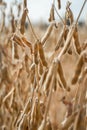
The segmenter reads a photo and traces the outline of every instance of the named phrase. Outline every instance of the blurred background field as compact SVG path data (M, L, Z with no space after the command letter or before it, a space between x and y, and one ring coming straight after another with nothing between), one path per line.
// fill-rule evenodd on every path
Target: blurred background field
M50 9L52 4L52 0L28 0L29 15L30 15L31 20L35 23L40 21L48 23L48 19L50 10L48 9ZM81 1L79 2L75 0L72 1L72 0L71 1L72 3L71 8L74 14L75 20L76 18L77 17L83 2L83 0L79 0ZM64 13L66 9L66 4L67 0L62 0L61 3L62 5L61 10L59 10L60 15L63 17L64 15ZM86 8L87 10L87 5L86 5L81 15L80 20L85 21L87 20L87 12ZM11 6L11 3L14 1L12 0L3 0L8 3L8 9L7 9L9 12L9 6ZM21 0L17 0L18 3L20 3L23 1ZM16 8L14 11L14 14L16 14ZM56 16L56 17L58 20L60 19Z

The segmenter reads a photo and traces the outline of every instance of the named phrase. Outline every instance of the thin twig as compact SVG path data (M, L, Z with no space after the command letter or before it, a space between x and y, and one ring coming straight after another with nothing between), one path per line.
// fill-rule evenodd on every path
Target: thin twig
M76 25L78 21L82 12L87 1L87 0L85 0L82 6L78 16L76 20Z
M27 13L27 15L28 21L30 25L31 29L35 39L38 40L39 40L38 37L37 37L32 25L29 17Z
M56 13L64 25L65 25L65 22L64 21L58 12L54 4L54 8L56 12Z

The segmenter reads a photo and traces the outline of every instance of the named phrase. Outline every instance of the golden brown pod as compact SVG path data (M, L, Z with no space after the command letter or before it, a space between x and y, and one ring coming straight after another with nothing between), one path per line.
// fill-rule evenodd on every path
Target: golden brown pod
M32 43L29 41L23 36L22 38L21 38L24 44L30 48L32 54Z
M42 88L42 86L44 83L45 82L48 71L47 69L46 71L44 71L41 77L40 82L40 88Z
M43 85L44 92L45 91L49 89L50 82L52 78L52 74L53 76L54 72L57 72L54 70L57 70L57 64L54 62L53 62L49 69L48 73L47 74L46 79Z
M66 40L68 32L69 32L69 28L66 26L65 25L64 36L64 40Z
M76 82L77 82L82 69L84 62L84 54L83 52L80 56L80 57L76 66L76 69L73 77L71 82L72 84L76 84Z
M71 2L68 1L66 6L65 19L66 25L71 25L72 24L74 20L73 15L73 13L70 8Z
M43 64L41 63L41 59L38 66L38 71L39 75L42 75L43 73Z
M43 66L47 67L47 61L46 61L44 52L43 47L40 41L38 44L38 46L39 54L41 62L42 62Z
M81 53L81 49L80 42L79 40L77 27L76 27L73 35L74 37L74 42L76 49L77 53L80 54Z
M24 11L22 15L21 21L20 30L21 34L24 34L25 30L25 23L28 10L26 9L24 9Z
M43 46L50 35L52 31L53 27L55 24L56 23L51 23L48 27L46 32L42 38L41 41L41 42Z
M52 21L55 20L54 11L54 5L53 3L50 11L50 16L48 20L49 20L50 23Z
M24 46L24 45L21 38L15 34L14 34L12 38L13 41L17 43L19 44L17 45L23 46Z
M66 52L68 49L69 48L72 37L75 30L75 25L72 25L70 29L69 30L66 41L65 41L63 49L62 49L57 58L59 61L61 57L61 56L66 53Z
M56 47L55 46L55 51L57 51L61 45L62 40L63 42L63 38L65 31L65 27L63 27L62 31L59 36Z
M38 46L37 41L34 45L34 59L33 59L35 64L38 64Z
M11 23L12 29L13 34L16 30L16 27L15 24L16 26L15 22L15 18L13 14L12 15Z
M67 84L65 79L63 71L62 66L59 60L58 63L58 73L61 81L64 87L67 91L70 91L70 89Z
M61 0L57 0L58 4L58 9L61 9Z
M24 9L27 8L27 0L24 0Z

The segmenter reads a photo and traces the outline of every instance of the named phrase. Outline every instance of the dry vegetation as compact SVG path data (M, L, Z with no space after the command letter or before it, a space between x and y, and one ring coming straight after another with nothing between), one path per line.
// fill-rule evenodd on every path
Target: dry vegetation
M2 18L0 25L0 130L87 130L87 69L87 32L82 28L78 27L78 21L81 14L83 10L87 0L85 0L80 11L78 17L75 22L74 15L70 8L70 2L67 2L66 10L65 15L65 20L60 16L57 10L61 8L61 0L57 1L58 5L56 10L55 2L54 0L50 12L49 21L49 25L47 29L41 30L43 28L33 27L31 22L29 16L27 5L27 0L23 0L23 3L21 4L16 1L11 5L10 13L8 17L9 22L10 22L8 26L6 26L5 21L6 16L5 15L5 11L7 4L1 0L0 1L0 6ZM13 10L14 5L17 9L17 15L19 19L16 19ZM55 12L58 16L62 22L57 22L55 19ZM29 23L29 28L28 26L26 30L26 19Z

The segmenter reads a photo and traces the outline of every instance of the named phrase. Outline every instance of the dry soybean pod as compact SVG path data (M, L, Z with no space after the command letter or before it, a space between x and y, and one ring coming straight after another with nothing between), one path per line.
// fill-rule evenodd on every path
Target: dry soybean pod
M34 122L33 120L34 124L33 122L34 126L34 129L37 129L38 125L39 124L40 124L42 117L41 112L40 114L40 109L39 98L37 96L35 100L35 104L34 117Z
M21 10L21 4L20 3L16 6L19 6L17 7L18 11L18 18L20 16Z
M80 86L81 88L80 88L79 100L78 100L78 106L80 106L79 112L78 115L76 116L75 123L74 123L74 130L80 129L79 130L84 129L86 128L86 126L85 123L83 121L86 113L86 109L83 109L83 106L85 102L86 92L87 91L87 87L86 86L87 86L87 76L85 77L85 79L82 80L82 82L80 83ZM84 110L82 111L82 109ZM82 86L82 87L81 86Z
M0 31L1 33L5 27L5 11L2 11L2 23Z
M24 34L25 30L25 23L27 15L28 10L25 8L22 15L21 21L21 25L20 30L21 34Z
M24 36L21 38L25 45L27 45L30 49L32 54L32 43L30 43Z
M59 60L58 63L58 69L57 70L61 81L64 87L67 91L70 91L70 89L67 85L64 75L61 63L60 62Z
M17 44L24 47L24 45L20 37L15 34L14 34L12 38L13 41L17 43L19 43Z
M49 20L50 23L52 21L55 20L54 11L54 5L53 3L50 11L50 16L48 20Z
M43 64L41 63L41 59L38 65L38 72L40 76L43 74Z
M76 48L77 53L80 54L81 53L81 49L80 42L79 40L77 27L76 27L73 35L74 39L74 43Z
M72 84L76 84L76 82L77 82L82 69L84 62L83 60L84 54L83 52L80 56L80 57L76 66L75 74L74 75L71 82Z
M57 79L55 74L54 79L54 88L53 88L55 92L57 89Z
M27 8L27 0L24 0L24 5L23 3L24 9Z
M40 81L40 89L42 89L42 86L44 83L45 82L48 71L49 70L45 70L42 75Z
M47 63L45 57L43 47L41 43L42 42L38 42L38 47L40 59L43 65L43 66L47 67Z
M15 55L15 49L14 45L17 45L13 43L15 42L13 40L11 44L12 46L12 61L14 61Z
M24 59L25 63L26 70L29 74L30 69L29 71L29 62L28 64L29 60L29 56L27 55L26 54Z
M35 67L34 69L30 71L29 79L30 81L30 86L34 86L34 90L36 88L36 84L35 73Z
M74 21L73 14L70 8L71 2L67 1L66 9L65 16L65 21L67 25L71 25L73 22Z
M49 70L47 74L45 82L44 81L43 88L46 93L46 90L48 90L50 83L50 82L52 78L52 74L53 76L54 71L57 72L54 70L57 70L57 64L54 62L53 62L49 69Z
M12 30L13 34L16 30L15 23L15 19L13 13L12 16L11 22Z
M36 43L34 45L34 58L33 56L34 60L33 58L35 64L38 64L38 45L36 40Z
M35 65L35 74L37 87L37 89L36 87L37 92L40 87L39 82L39 78L38 69L38 65Z
M46 41L50 35L52 31L53 27L55 24L55 22L52 22L47 29L46 33L44 35L41 40L42 45L44 46L46 45L44 45Z
M47 74L46 79L43 85L43 90L45 93L48 89L50 84L50 82L52 78L52 76L54 65L52 64Z
M56 52L59 48L63 39L64 34L65 30L65 26L64 26L61 33L60 34L58 39L57 44L55 48L55 50Z
M69 32L69 29L67 25L65 25L64 37L64 40L66 40L68 32Z
M58 9L61 9L61 0L57 0L58 4Z
M59 54L57 58L59 61L61 57L65 52L66 54L66 52L70 45L70 42L72 38L73 34L75 30L75 25L72 25L67 36L67 39L66 40L63 48Z

